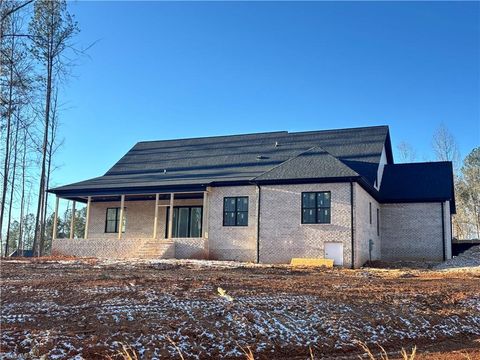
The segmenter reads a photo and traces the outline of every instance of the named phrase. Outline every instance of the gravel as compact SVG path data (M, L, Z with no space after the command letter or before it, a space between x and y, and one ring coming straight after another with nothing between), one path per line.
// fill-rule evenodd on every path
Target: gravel
M449 269L453 268L476 267L480 267L480 245L478 246L474 246L467 250L461 254L438 265L433 268L437 269Z

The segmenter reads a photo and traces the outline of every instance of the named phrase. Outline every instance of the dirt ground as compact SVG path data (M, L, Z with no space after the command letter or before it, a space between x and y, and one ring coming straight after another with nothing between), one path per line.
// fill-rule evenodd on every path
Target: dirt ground
M139 359L180 358L179 352L187 359L226 358L245 358L242 348L250 347L257 359L309 359L310 347L316 359L358 359L363 352L356 341L362 341L376 352L378 343L387 350L390 359L399 359L401 347L408 350L417 345L417 359L480 359L480 268L458 271L360 269L293 269L286 266L259 266L226 262L170 261L102 261L91 259L45 259L27 260L2 260L1 267L1 340L0 359L37 359L43 356L50 359L92 359L119 358L118 352L124 344L137 354ZM219 295L217 287L223 288L232 299Z

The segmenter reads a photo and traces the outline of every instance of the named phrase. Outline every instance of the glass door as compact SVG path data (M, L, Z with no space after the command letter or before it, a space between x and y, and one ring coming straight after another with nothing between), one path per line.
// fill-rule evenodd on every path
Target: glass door
M173 222L172 237L175 238L202 237L202 213L203 208L200 206L178 206L173 208ZM166 215L166 227L165 238L168 238L169 214L170 208L167 208Z

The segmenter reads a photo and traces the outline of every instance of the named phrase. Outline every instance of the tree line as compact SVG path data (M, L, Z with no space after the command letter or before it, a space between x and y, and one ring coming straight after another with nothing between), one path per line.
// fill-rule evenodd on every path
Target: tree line
M0 109L1 121L0 125L1 155L2 159L0 203L0 242L3 254L8 255L17 249L32 249L35 255L41 255L49 251L49 222L52 223L49 213L49 198L46 191L49 187L52 173L55 169L54 157L62 141L58 136L60 101L62 86L68 78L76 57L81 53L73 47L72 39L80 30L74 18L68 11L66 0L0 0Z
M435 132L432 138L432 151L437 161L451 161L453 166L456 209L456 214L453 216L452 223L453 236L458 239L480 239L480 147L476 147L462 160L457 142L455 138L445 125L441 124ZM413 162L417 160L417 152L408 142L402 141L397 145L397 150L400 162Z

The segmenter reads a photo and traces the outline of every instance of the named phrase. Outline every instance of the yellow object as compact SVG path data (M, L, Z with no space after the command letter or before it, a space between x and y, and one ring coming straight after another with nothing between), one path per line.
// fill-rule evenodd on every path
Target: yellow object
M318 266L333 267L334 260L332 259L311 258L292 258L291 261L291 265L294 266Z

